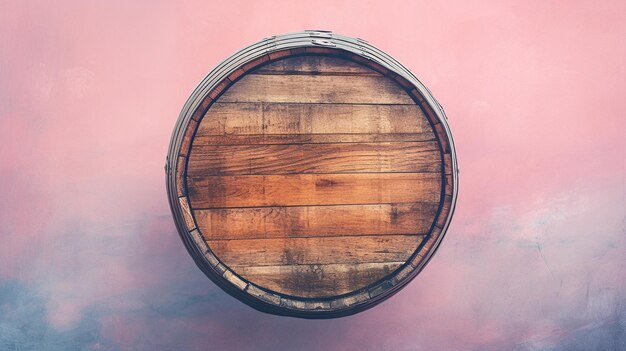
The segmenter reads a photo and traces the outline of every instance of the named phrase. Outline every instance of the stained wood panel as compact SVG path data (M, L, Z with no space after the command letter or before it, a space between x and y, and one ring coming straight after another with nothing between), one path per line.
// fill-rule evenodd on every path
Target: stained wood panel
M426 142L380 143L313 144L263 145L194 145L187 170L188 175L192 177L200 175L271 174L320 173L423 172L440 172L441 166L438 162L441 156L436 142L427 141Z
M308 144L331 143L369 143L392 142L408 142L429 141L434 140L434 135L430 132L419 132L417 133L392 133L370 134L277 134L245 135L201 135L196 138L198 145L257 145L280 144Z
M354 174L318 174L224 176L201 176L188 178L188 190L191 202L196 209L211 208L277 206L320 205L424 202L439 202L441 190L441 176L436 173L358 173Z
M198 210L195 212L198 226L208 240L231 239L302 237L349 235L368 235L410 234L417 233L426 235L432 224L434 215L438 208L438 203L414 203L410 204L341 205L335 206L308 206L223 209Z
M373 134L396 133L428 133L434 137L432 130L419 106L414 104L408 105L374 105L352 104L308 104L251 102L237 103L226 103L220 102L214 104L207 112L203 121L199 126L198 133L202 136L215 135L292 134L296 135L309 134Z
M292 238L248 239L234 240L206 240L214 252L219 253L219 257L230 266L258 266L320 264L354 264L366 262L405 262L423 239L422 235L370 235L366 236L343 236Z
M422 109L404 89L411 89L363 65L336 57L317 55L283 58L254 69L250 63L235 75L242 76L221 95L208 95L217 98L194 129L192 146L186 154L185 185L179 191L188 195L190 212L186 219L197 228L214 256L220 261L230 278L237 277L240 286L245 286L245 280L276 293L310 298L331 296L355 291L386 278L406 262L429 234L441 206L443 157L435 133Z
M338 76L316 75L256 75L252 74L245 76L220 97L220 102L284 102L307 103L340 103L363 104L414 104L413 100L407 95L405 91L394 82L383 76Z
M335 57L323 56L300 56L274 62L258 68L251 73L256 74L310 74L314 75L318 74L347 75L369 75L380 76L380 74L371 69L356 63Z
M389 274L402 265L402 262L386 262L380 263L335 264L313 265L253 266L238 266L232 267L243 277L260 285L275 291L282 291L287 294L306 297L324 297L343 294L353 291L363 286L373 283L381 277Z

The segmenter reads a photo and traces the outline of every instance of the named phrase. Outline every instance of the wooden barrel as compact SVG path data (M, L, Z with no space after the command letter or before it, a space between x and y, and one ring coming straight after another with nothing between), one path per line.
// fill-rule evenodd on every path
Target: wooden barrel
M370 307L391 296L419 273L439 245L453 213L457 190L457 169L453 144L443 110L427 90L411 73L389 56L361 40L320 31L306 31L266 39L242 50L220 64L198 86L183 108L172 137L166 168L169 200L179 233L193 258L208 277L230 294L258 309L270 313L310 318L324 318L348 315Z

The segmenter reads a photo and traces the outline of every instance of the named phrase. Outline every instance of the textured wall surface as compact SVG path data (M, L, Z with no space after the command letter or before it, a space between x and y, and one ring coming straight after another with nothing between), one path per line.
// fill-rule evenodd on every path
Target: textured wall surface
M23 1L2 0L0 12L0 350L193 350L207 349L231 350L626 350L626 160L626 1L344 1L285 2ZM223 293L197 269L177 236L167 203L163 167L170 134L183 103L196 84L219 61L244 46L269 35L305 29L331 29L339 33L364 38L399 59L429 87L446 110L456 140L460 169L460 193L455 218L440 250L422 274L392 299L364 313L336 320L310 321L261 314Z

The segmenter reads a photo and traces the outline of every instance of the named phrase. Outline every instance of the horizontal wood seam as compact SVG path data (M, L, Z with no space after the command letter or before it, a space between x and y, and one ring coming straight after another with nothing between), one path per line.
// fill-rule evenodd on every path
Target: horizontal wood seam
M400 236L426 236L430 234L430 231L425 233L404 233L382 234L369 234L331 235L313 236L315 235L297 236L291 237L287 236L283 237L253 238L235 238L229 239L217 238L205 239L205 241L209 242L228 242L232 241L255 240L271 240L294 239L300 239L323 238L344 238L367 237L377 237Z
M234 177L257 176L272 176L276 175L278 176L301 175L334 175L363 174L383 175L386 174L441 174L441 171L414 171L410 172L404 171L391 171L377 172L367 171L359 172L350 171L346 172L294 172L272 173L244 173L240 174L227 172L227 173L200 175L196 174L188 175L187 178L197 179L215 177Z
M318 204L290 205L280 205L258 206L244 206L222 207L194 207L192 208L190 203L190 207L193 211L200 210L207 210L230 209L243 209L266 208L272 208L295 207L325 207L348 206L361 206L392 205L399 205L422 204L439 204L439 201L420 201L418 202L387 202L365 203L356 203L334 204Z
M211 146L230 146L253 145L265 146L272 145L306 145L310 144L312 145L335 144L362 144L365 142L359 141L349 141L345 142L297 142L281 143L273 142L258 144L228 144L224 143L214 144ZM377 141L367 141L366 144L379 144L388 143L397 144L415 142L429 142L436 141L436 138L427 138L429 139L424 139L408 141L404 140L400 141L387 140ZM367 135L370 133L343 133L339 134L317 133L311 133L309 134L297 134L300 135L327 135L331 136L338 135ZM291 136L295 134L236 134L239 135L243 135L247 137L257 137L269 135L274 136ZM378 133L377 135L405 135L411 133ZM203 136L224 136L224 134L220 135L214 134L207 134ZM427 151L434 151L432 150L424 150Z
M282 173L260 173L230 174L218 174L196 175L188 175L187 178L198 179L214 177L235 177L272 176L276 175L280 176L287 175L299 175L301 174L306 175L310 174L319 175L335 175L358 174L370 174L374 175L395 174L441 174L441 171L433 171L411 172L400 171L392 172L387 171L383 172L377 172L365 171L363 172L322 172L318 173L304 172Z
M219 101L220 104L252 104L257 103L278 104L301 105L352 105L357 106L362 105L373 106L371 105L390 106L416 106L415 104L403 103L379 103L357 102L307 102L287 101L289 102L281 101Z
M311 264L299 264L277 265L272 265L260 266L258 267L271 268L275 267L278 268L284 267L285 268L295 267L318 266L322 267L329 266L350 266L355 265L353 266L376 264L386 264L390 265L397 264L403 264L407 261L389 261L387 262L367 262L351 264L339 263L333 263ZM229 266L232 270L236 271L237 266L238 267L252 268L255 266L244 266L232 265L234 266Z

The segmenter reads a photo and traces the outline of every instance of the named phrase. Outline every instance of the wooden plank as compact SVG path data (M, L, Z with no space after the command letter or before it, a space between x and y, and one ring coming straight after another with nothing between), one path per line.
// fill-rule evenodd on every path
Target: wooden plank
M190 120L181 142L179 156L187 156L187 155L192 144L192 137L194 133L196 130L198 124L194 119Z
M418 253L412 258L410 262L413 267L417 268L421 265L423 260L432 248L434 244L438 239L442 232L442 227L435 226L432 232L428 238L428 240L422 247Z
M378 236L350 236L291 238L259 239L227 240L207 240L207 243L216 256L229 267L238 266L260 266L340 263L347 264L385 262L405 262L416 249L423 239L422 235L390 235Z
M260 57L259 57L247 63L241 67L243 70L247 72L252 70L258 66L270 60L270 59L269 55L265 55Z
M316 205L363 204L421 202L439 202L441 190L441 175L437 173L399 173L395 174L375 173L364 173L362 174L329 174L317 175L311 174L281 175L232 176L210 177L201 176L187 179L191 207L195 209L203 208Z
M438 139L440 140L443 152L444 153L450 153L450 146L449 142L448 137L445 131L442 123L437 123L436 125L435 123L435 128L437 135Z
M370 299L369 291L362 291L357 294L353 294L339 298L336 298L330 301L331 308L336 309L340 309L345 308Z
M283 50L281 51L276 51L269 54L269 58L272 60L275 60L282 57L292 55L291 50Z
M180 210L181 210L186 226L189 231L193 230L196 226L192 215L189 207L188 200L186 196L182 196L184 197L179 197Z
M187 172L188 176L209 175L281 174L306 173L405 172L439 172L441 168L441 156L436 142L427 141L425 142L390 143L344 143L322 144L264 145L194 145L190 154Z
M256 284L280 293L304 297L325 297L343 294L360 289L383 278L402 265L402 262L390 262L386 263L364 263L347 265L343 264L308 265L286 266L230 267L246 279Z
M261 144L265 145L274 144L305 144L328 143L369 143L392 142L408 142L429 141L434 140L434 136L432 132L424 132L422 133L382 134L286 134L264 135L204 135L196 136L194 143L200 145L244 145Z
M385 204L363 205L277 207L222 209L198 210L194 212L197 224L204 236L210 240L235 239L249 239L295 237L301 237L366 235L419 234L427 234L432 224L439 205L438 203L415 203L411 204Z
M231 283L235 286L239 288L240 290L244 290L246 288L248 284L230 271L229 270L225 270L222 276Z
M412 105L313 104L247 102L241 103L224 103L216 102L207 112L198 129L197 136L233 134L237 135L260 134L342 134L403 133L418 133L429 132L434 134L431 127L419 106Z
M177 161L176 170L176 181L177 195L180 197L186 195L185 178L185 174L186 158L183 156L179 156Z
M442 206L441 212L437 220L437 226L442 227L444 226L448 216L451 209L452 197L451 195L445 195L444 200Z
M198 131L196 136L233 134L237 135L256 134L264 134L263 118L264 110L264 103L260 102L252 103L227 103L215 102L207 111L204 117L198 127Z
M290 102L309 103L396 104L414 104L412 98L396 83L386 77L368 76L341 76L309 75L257 75L251 74L243 77L226 91L220 98L220 102Z
M192 120L199 121L202 116L204 116L205 113L209 105L213 100L207 96L205 96L205 98L201 101L199 105L194 112L192 116Z
M335 57L325 56L319 56L309 55L307 56L300 56L292 57L276 61L267 65L260 67L252 72L254 74L314 74L318 75L322 74L343 75L380 75L380 74L360 64L347 60Z
M218 96L218 95L222 93L227 89L231 82L229 78L224 78L219 84L210 91L208 95L210 98L215 100Z
M361 64L366 66L384 75L388 76L392 76L396 75L396 74L380 64L379 64L368 58L366 58L357 54L350 54L350 58L354 61Z
M447 174L445 177L445 194L451 196L453 193L453 185L454 187L452 176L451 174Z
M451 175L453 171L452 166L452 159L451 154L448 153L443 155L444 164L445 174L447 175Z
M281 301L281 297L275 294L269 293L256 287L255 285L249 284L246 291L249 294L256 297L268 302L272 303L276 305L279 305Z

